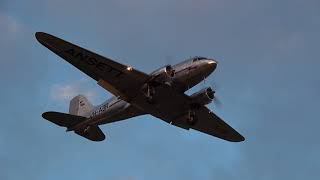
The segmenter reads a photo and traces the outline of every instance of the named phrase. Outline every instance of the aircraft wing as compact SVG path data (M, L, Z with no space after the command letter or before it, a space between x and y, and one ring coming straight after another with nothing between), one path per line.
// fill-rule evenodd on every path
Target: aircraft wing
M37 32L35 36L40 43L71 64L92 78L99 82L98 84L115 95L120 97L125 100L128 100L136 96L138 89L149 79L149 75L134 69L131 67L121 64L110 59L99 55L90 51L73 44L51 35L41 32Z
M212 112L211 112L207 107L203 106L197 110L195 111L197 119L196 123L193 125L189 125L186 121L186 115L171 124L187 129L191 128L210 135L229 141L234 142L238 142L243 141L246 139L245 138L220 118Z

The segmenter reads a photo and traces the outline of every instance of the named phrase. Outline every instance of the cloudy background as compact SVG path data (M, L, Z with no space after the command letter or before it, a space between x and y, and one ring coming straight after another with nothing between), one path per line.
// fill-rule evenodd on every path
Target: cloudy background
M0 112L2 116L0 126L0 180L30 179L39 180L75 179L82 180L92 179L97 180L198 179L219 180L242 179L254 180L287 179L293 180L308 179L312 180L320 177L319 113L320 91L320 42L320 1L316 0L165 0L111 0L107 1L61 0L0 0ZM99 143L89 141L43 120L41 116L42 112L50 110L67 112L70 98L80 93L85 94L95 104L101 103L112 95L97 86L95 82L39 44L34 37L36 31L47 32L146 72L169 63L177 63L191 56L198 55L214 58L220 62L217 69L206 82L199 85L188 93L195 91L205 86L217 86L217 93L223 103L223 107L219 108L209 105L213 110L246 137L246 141L241 143L231 143L194 131L186 131L169 125L150 116L145 116L102 126L107 135L107 140Z

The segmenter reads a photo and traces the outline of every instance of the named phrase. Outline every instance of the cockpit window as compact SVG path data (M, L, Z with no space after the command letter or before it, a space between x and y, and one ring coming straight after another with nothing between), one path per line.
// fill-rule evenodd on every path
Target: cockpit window
M198 61L203 59L207 59L204 57L200 57L198 56L193 58L193 62Z

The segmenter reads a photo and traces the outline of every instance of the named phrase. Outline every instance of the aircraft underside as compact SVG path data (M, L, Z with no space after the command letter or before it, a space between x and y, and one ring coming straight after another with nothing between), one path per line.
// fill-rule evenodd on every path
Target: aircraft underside
M195 57L173 66L167 65L154 71L150 74L145 73L133 68L134 67L124 65L75 45L66 41L45 33L36 33L36 37L39 42L65 60L89 76L96 81L99 85L116 96L98 106L94 107L85 97L80 95L73 98L70 103L69 114L56 112L47 112L43 114L44 118L60 126L67 128L67 131L73 131L77 134L93 141L101 141L105 139L105 136L98 125L106 124L145 114L149 114L171 124L188 130L192 129L229 141L235 142L244 141L245 138L205 106L215 100L215 92L210 88L205 88L200 91L188 96L184 92L200 82L212 73L217 66L217 61L202 57Z

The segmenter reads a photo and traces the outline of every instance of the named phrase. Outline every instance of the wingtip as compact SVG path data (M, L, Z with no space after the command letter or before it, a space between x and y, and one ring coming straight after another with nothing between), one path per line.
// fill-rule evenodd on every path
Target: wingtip
M51 50L52 50L52 43L53 45L55 41L53 40L57 39L57 38L47 33L43 32L36 32L35 35L36 38L39 43Z
M239 134L239 137L233 142L241 142L245 141L245 137L243 137L243 136Z
M227 139L224 139L231 142L241 142L245 141L245 138L240 134L238 134L234 136Z
M35 35L36 38L39 42L39 40L43 34L43 32L36 32Z
M50 35L44 32L36 32L35 35L36 39L41 43L43 43L45 38L46 38L46 36Z
M239 142L241 142L245 141L245 137L241 136L241 139L240 137Z
M47 119L47 115L48 117L49 112L44 112L43 114L42 112L42 117L45 119Z
M51 119L50 118L50 115L51 117L53 113L56 113L52 111L47 111L49 112L44 112L42 115L43 118L47 120Z

